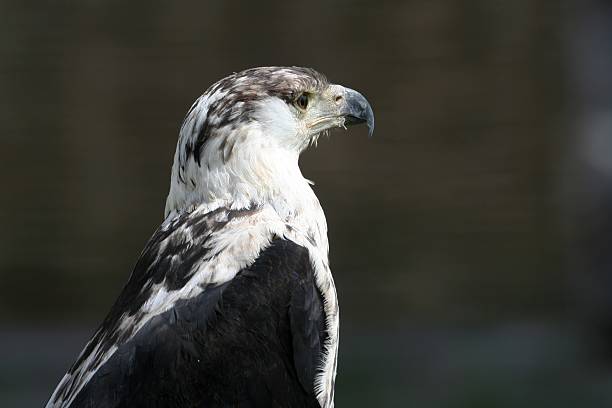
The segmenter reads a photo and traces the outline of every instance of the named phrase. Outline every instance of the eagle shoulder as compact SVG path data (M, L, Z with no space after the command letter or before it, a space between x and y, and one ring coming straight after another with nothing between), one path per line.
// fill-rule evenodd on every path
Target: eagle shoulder
M280 238L264 223L266 232L257 243L228 246L228 241L241 241L237 232L246 229L244 224L261 225L256 218L262 216L260 211L219 209L211 212L185 214L163 224L148 242L129 280L101 326L58 386L47 407L79 406L121 406L128 401L131 406L138 406L137 399L156 395L157 399L143 404L166 406L178 401L162 401L187 395L200 400L210 399L212 406L219 395L202 395L200 389L218 391L226 388L211 385L215 380L223 382L228 378L240 378L229 363L235 360L227 357L243 344L241 364L262 365L259 357L272 347L261 340L285 339L279 350L294 350L286 355L268 355L270 375L253 379L241 378L250 394L242 397L263 402L275 398L285 399L291 397L273 389L280 379L293 384L294 396L300 396L311 402L315 401L313 385L317 368L320 364L323 342L326 335L321 294L317 290L308 250L292 241ZM231 274L219 267L226 257L236 264L236 251L257 251L257 255L243 254L245 265ZM187 393L175 391L177 386L192 388L196 382L189 378L207 379L206 383ZM229 374L221 379L216 373L222 372ZM142 387L154 387L143 393ZM249 332L253 338L244 338ZM304 404L294 401L297 407Z

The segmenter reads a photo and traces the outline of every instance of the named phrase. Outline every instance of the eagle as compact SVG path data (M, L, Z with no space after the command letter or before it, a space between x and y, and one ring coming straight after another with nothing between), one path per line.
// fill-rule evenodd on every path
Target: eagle
M314 69L298 67L258 67L231 74L210 86L192 105L183 121L174 157L164 221L146 244L124 288L96 332L57 386L45 407L333 407L339 332L339 312L335 284L329 267L326 217L308 179L304 178L297 162L302 151L331 129L366 122L371 136L375 124L372 109L366 98L356 91L329 81Z

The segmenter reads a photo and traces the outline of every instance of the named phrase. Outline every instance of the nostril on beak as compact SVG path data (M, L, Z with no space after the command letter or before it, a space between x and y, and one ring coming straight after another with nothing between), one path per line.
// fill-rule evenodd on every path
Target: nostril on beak
M334 100L337 104L338 103L343 99L342 95L337 95L338 96L335 96Z

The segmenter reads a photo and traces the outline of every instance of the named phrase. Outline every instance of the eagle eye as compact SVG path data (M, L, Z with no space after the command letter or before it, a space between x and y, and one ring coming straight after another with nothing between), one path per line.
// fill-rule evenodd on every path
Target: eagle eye
M307 93L303 93L299 95L295 101L295 105L299 108L303 110L307 109L308 104L309 100L309 97Z

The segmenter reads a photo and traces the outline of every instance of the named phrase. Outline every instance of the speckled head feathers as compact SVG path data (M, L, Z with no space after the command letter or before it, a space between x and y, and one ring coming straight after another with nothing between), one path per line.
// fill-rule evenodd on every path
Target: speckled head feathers
M348 88L329 83L325 76L311 68L293 67L259 67L245 70L228 76L213 84L191 107L182 124L172 172L171 187L166 206L166 214L198 204L216 202L220 205L259 203L269 201L273 196L292 192L290 186L307 183L298 169L298 155L328 129L366 121L371 128L374 121L370 106L362 95Z
M190 131L191 136L190 141L186 143L186 158L193 157L196 162L200 161L203 146L216 130L228 126L235 128L253 120L253 113L257 102L269 97L277 97L290 105L302 92L315 92L323 90L329 85L325 76L311 68L293 67L259 67L245 70L228 76L209 87L206 91L192 106L185 119L184 127L198 107L206 106L206 119L202 121L192 121L193 127L181 130ZM197 115L201 115L205 112L199 111Z

